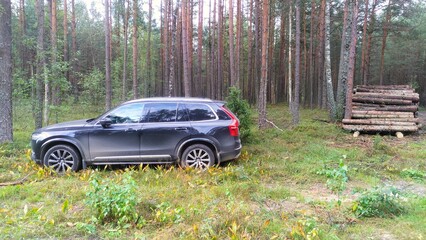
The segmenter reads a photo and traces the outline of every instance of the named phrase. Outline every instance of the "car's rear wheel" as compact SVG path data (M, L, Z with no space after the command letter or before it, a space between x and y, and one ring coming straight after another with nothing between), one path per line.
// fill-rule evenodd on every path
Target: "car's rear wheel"
M66 145L55 145L48 150L44 156L44 160L43 161L44 165L51 168L57 172L62 173L70 170L72 171L76 171L80 169L81 162L81 158L77 151L73 147Z
M189 146L184 152L183 152L181 160L181 166L185 168L188 167L193 168L200 169L204 170L214 165L215 159L213 151L207 146L202 144L197 144Z

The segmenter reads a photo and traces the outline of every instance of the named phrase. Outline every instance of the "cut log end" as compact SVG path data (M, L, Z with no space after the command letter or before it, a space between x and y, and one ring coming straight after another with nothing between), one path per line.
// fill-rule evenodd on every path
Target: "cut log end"
M403 138L404 136L402 132L396 132L397 139L398 138Z
M359 131L355 131L353 134L354 139L355 138L359 137L360 133Z

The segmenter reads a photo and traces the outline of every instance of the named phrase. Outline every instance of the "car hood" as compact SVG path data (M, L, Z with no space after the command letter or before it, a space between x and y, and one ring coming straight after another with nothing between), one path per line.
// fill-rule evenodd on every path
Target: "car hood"
M57 130L55 131L68 130L76 129L82 127L83 127L88 124L87 121L87 119L81 119L83 120L78 120L60 123L47 126L38 130L37 131L37 132L48 131Z

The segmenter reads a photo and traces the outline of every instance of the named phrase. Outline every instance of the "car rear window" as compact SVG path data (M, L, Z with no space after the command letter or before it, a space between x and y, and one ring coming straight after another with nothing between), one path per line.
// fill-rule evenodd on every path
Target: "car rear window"
M204 104L190 103L192 104L186 104L188 110L189 116L190 121L198 121L213 120L217 118L215 114L211 108L208 105Z

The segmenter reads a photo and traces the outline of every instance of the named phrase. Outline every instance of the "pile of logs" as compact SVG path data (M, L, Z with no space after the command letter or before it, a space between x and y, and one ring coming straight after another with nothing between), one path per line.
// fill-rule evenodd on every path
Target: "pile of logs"
M414 92L414 89L407 85L389 85L385 86L365 85L355 86L352 101L352 115L351 119L343 119L343 129L358 132L417 132L421 127L417 113L418 109L419 94Z

